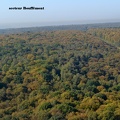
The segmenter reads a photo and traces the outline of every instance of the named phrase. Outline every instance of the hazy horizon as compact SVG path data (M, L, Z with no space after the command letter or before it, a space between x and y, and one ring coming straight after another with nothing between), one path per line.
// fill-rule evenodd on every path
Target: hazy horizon
M0 29L4 29L15 28L19 28L34 27L40 27L49 26L53 26L68 25L79 25L88 24L92 24L107 23L119 23L120 21L120 20L100 20L96 21L92 20L94 21L91 20L89 21L85 21L71 22L55 22L51 23L53 22L49 23L22 23L8 24L3 24L1 25L0 23Z
M10 0L4 0L6 1L2 1L0 5L0 13L1 17L0 22L0 29L9 28L15 28L30 27L34 27L60 25L80 24L102 23L116 22L120 22L120 9L119 4L120 6L120 0L95 0L89 0L91 1L85 0L74 0L76 1L70 0L64 0L66 1L60 0L56 0L58 1L53 0L49 1L50 0L39 0L41 1L36 0L32 1L34 0L18 1L14 0L8 1ZM22 7L24 6L29 7L33 6L34 7L43 7L46 9L42 10L9 10L9 7Z

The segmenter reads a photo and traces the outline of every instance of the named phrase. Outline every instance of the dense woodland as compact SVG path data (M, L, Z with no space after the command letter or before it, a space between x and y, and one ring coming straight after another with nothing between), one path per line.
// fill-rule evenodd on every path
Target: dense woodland
M106 28L102 29L94 28L86 31L72 30L53 31L35 32L30 32L14 34L0 35L0 120L120 120L120 48L120 28Z

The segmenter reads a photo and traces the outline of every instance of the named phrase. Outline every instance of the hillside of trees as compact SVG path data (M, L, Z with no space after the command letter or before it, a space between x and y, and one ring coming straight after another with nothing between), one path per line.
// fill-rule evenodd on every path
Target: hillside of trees
M120 48L120 37L119 28L94 28L86 31L72 30L43 31L39 32L28 32L24 33L12 34L0 35L0 120L120 120Z
M97 36L104 40L110 44L112 44L116 46L116 47L120 47L120 28L106 28L102 29L91 29L87 30L90 31L88 32L95 36Z

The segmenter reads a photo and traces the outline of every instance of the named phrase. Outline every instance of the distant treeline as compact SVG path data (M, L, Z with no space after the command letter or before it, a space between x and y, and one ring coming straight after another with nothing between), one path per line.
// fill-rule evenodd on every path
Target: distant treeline
M17 33L32 32L36 32L45 31L49 31L64 30L80 30L85 31L92 28L117 28L115 27L119 28L120 26L120 22L116 22L118 23L103 23L89 24L85 24L79 25L81 24L75 25L66 25L52 26L35 27L18 28L1 29L0 30L0 34L13 34Z

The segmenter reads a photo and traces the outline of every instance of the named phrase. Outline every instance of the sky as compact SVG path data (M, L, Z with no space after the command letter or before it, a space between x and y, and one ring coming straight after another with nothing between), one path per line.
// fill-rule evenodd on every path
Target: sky
M0 29L5 28L25 27L42 26L59 25L78 24L83 24L107 22L120 22L120 0L1 0L0 7ZM9 7L44 7L44 10L9 10Z

